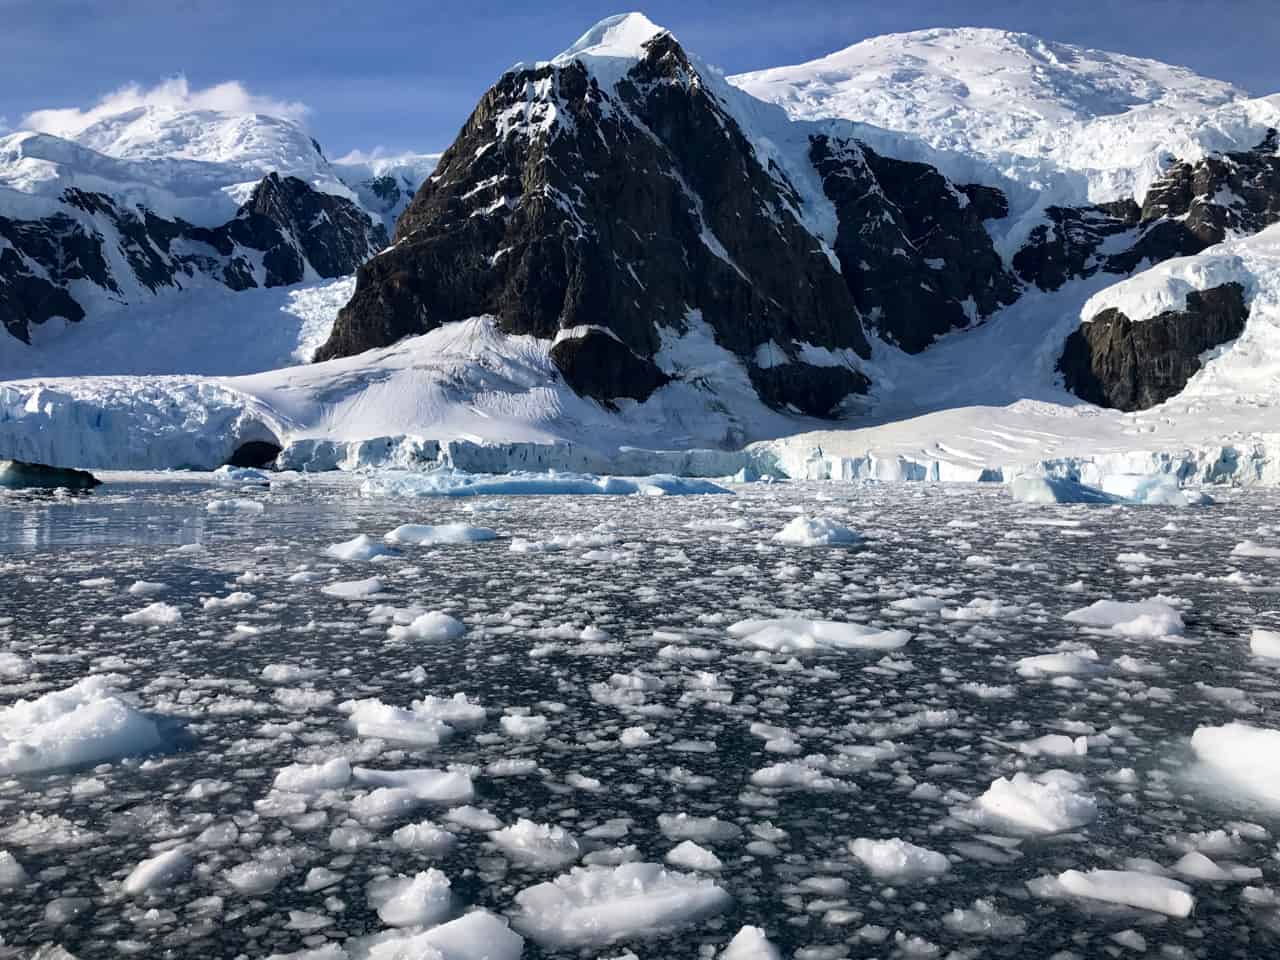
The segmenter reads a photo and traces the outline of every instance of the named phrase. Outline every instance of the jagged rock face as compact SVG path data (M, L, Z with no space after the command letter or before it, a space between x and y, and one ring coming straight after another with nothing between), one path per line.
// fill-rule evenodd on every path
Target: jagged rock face
M849 287L862 314L890 341L913 353L923 350L939 335L977 321L1018 298L1018 283L1006 270L982 221L1008 215L1007 201L997 189L975 185L955 186L930 165L883 157L865 145L816 135L811 141L810 158L822 179L824 192L836 207L839 225L835 249Z
M656 379L648 367L661 345L660 329L685 330L696 310L712 329L719 344L742 358L757 385L778 375L761 373L753 358L757 347L772 340L790 352L799 342L869 355L855 302L838 269L795 214L800 198L780 170L766 170L736 122L669 35L650 39L643 56L615 86L606 90L578 60L509 72L489 91L397 225L395 246L361 268L355 296L341 314L318 359L354 354L466 317L491 314L506 332L549 338L572 328L605 328L635 357L623 382L613 387L587 376L578 358L607 349L609 364L623 364L616 348L603 344L580 349L555 345L570 383L600 399L637 394ZM803 379L811 368L797 363L795 375Z
M1137 323L1115 308L1104 310L1069 336L1058 365L1068 388L1083 399L1095 404L1128 412L1147 409L1178 394L1200 367L1200 354L1242 335L1248 314L1242 285L1232 282L1200 292L1189 292L1184 310L1165 312Z
M1193 164L1184 162L1174 164L1150 186L1141 208L1131 201L1078 208L1049 207L1046 212L1047 223L1037 226L1012 261L1018 277L1045 290L1056 290L1071 278L1090 276L1100 271L1127 275L1145 264L1196 254L1234 234L1252 234L1280 220L1280 138L1273 129L1259 146L1249 151L1211 155ZM1130 233L1127 243L1113 238Z
M180 289L201 274L234 290L295 284L311 276L336 277L349 274L387 243L386 232L349 200L314 190L300 179L272 174L262 180L232 220L214 229L160 217L145 209L126 206L108 195L70 188L60 198L66 210L34 221L0 217L0 320L11 335L30 343L31 326L59 316L76 323L85 317L85 308L69 285L78 280L98 288L106 299L124 304L166 288Z
M641 357L608 332L593 327L580 335L562 338L551 347L550 358L567 383L579 394L609 404L620 397L642 401L671 379L652 361Z

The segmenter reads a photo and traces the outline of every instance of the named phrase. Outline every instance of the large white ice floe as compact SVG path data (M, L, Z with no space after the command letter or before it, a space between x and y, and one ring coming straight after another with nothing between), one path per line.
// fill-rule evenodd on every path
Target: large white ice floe
M712 880L685 873L669 871L656 863L626 863L616 867L596 866L577 868L553 880L525 889L516 896L517 911L512 918L514 927L548 949L572 949L604 946L621 939L667 932L723 911L731 904L731 897Z
M796 546L819 546L848 545L860 542L861 538L856 532L827 518L813 518L797 515L772 537L775 542Z
M406 524L393 529L384 536L387 542L402 545L418 545L459 544L489 541L497 538L497 533L489 528L471 526L461 523L448 523L437 525Z
M338 705L338 709L347 714L353 727L360 736L433 747L455 733L458 728L468 728L484 721L484 708L471 702L461 693L451 699L441 699L431 696L412 702L410 709L393 706L375 698L345 701Z
M14 775L91 764L152 751L161 745L161 736L154 722L124 701L106 679L94 676L86 678L67 688L47 693L30 700L23 699L0 709L0 775Z
M1280 807L1280 730L1235 722L1220 726L1200 726L1192 735L1191 746L1198 763L1211 775L1215 787L1223 786L1223 780L1231 791L1272 807Z
M951 864L945 855L897 838L878 840L867 838L858 838L849 842L849 850L876 879L900 882L940 876L948 872Z
M729 634L750 646L776 653L786 653L856 649L885 650L902 648L911 640L911 633L900 629L882 629L854 623L792 618L788 619L749 619L732 624L728 629Z
M1056 876L1047 876L1028 881L1027 886L1034 895L1045 898L1073 897L1150 911L1177 918L1187 918L1195 907L1195 899L1186 884L1170 878L1132 870L1111 870L1100 869L1084 872L1070 869Z
M1120 636L1138 639L1181 636L1186 628L1181 613L1163 597L1139 602L1125 602L1106 600L1099 600L1087 607L1071 611L1064 616L1066 621L1089 627L1105 630Z
M994 780L989 788L970 805L953 810L953 814L959 819L984 829L1019 834L1052 834L1082 827L1093 821L1098 813L1097 801L1087 790L1084 779L1078 775L1064 770L1052 770L1035 776L1021 772Z
M1114 504L1120 502L1120 498L1113 495L1070 479L1046 476L1020 476L1011 481L1009 488L1011 496L1018 501L1036 504L1069 504L1074 503L1097 504Z
M392 927L423 927L436 925L446 918L454 909L450 882L447 876L436 868L430 868L411 877L400 875L373 880L368 886L367 895L370 906L377 911L380 920Z
M514 825L490 832L490 840L517 866L542 870L554 870L561 869L577 861L581 853L578 841L567 831L557 825L539 824L521 817Z
M439 470L423 473L381 474L368 478L360 489L365 496L444 497L547 495L644 495L648 496L726 494L731 491L709 481L664 475L645 477L598 476L589 474L535 473L523 472L495 475L466 473L455 470Z
M175 848L143 860L128 874L122 886L123 892L127 894L139 894L174 883L191 871L192 860L189 854L181 848Z

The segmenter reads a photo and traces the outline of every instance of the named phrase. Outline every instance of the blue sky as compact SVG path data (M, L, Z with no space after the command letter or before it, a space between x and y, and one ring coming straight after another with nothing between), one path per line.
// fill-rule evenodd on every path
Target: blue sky
M309 106L308 125L331 157L352 149L431 150L447 146L484 90L513 62L551 57L598 19L629 8L620 3L546 1L528 6L480 0L433 2L370 0L252 0L0 0L0 57L6 81L0 85L0 117L15 126L24 114L40 108L89 106L105 94L131 83L148 87L181 73L194 88L235 80L256 94ZM1176 62L1261 94L1279 91L1280 16L1274 0L876 0L802 2L656 0L640 8L704 59L731 72L805 61L877 34L935 26L987 26L1027 31L1053 39Z

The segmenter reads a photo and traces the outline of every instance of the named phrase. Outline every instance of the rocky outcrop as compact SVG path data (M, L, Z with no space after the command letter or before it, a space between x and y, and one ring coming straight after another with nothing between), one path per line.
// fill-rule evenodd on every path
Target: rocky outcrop
M63 468L17 460L0 460L0 487L6 488L90 490L101 485L101 481L86 471L70 468Z
M676 333L705 321L720 346L738 355L756 380L755 350L771 340L790 356L806 344L866 357L869 351L854 298L834 261L799 219L799 193L780 169L762 162L732 113L669 34L659 33L620 80L602 82L577 59L514 69L488 92L398 223L395 246L361 268L356 292L316 358L352 355L465 317L493 314L504 331L554 339L560 331L583 327L608 331L575 346L556 344L556 363L571 385L596 399L645 396L660 382L654 364L664 328ZM831 373L797 363L793 377L833 383ZM842 386L865 389L865 377L843 376ZM588 372L588 354L606 365L599 373Z
M1143 410L1159 404L1178 394L1201 366L1200 355L1242 335L1248 314L1242 285L1234 282L1206 290L1188 293L1184 309L1164 312L1152 318L1135 322L1115 308L1104 310L1069 336L1058 365L1067 387L1078 396L1097 405L1127 411Z
M167 219L104 194L70 187L61 195L58 212L33 221L0 216L0 322L16 338L30 343L31 327L59 316L74 323L84 318L93 298L116 304L135 303L168 289L178 290L207 277L235 291L294 284L310 277L346 276L388 243L385 230L348 198L320 192L300 179L269 174L256 187L231 221L214 228L196 226L178 219Z
M639 356L612 334L600 328L588 328L571 336L560 336L551 348L550 358L567 383L579 394L609 404L621 397L644 402L657 388L672 380L653 361Z
M1051 206L1045 210L1045 222L1036 227L1012 260L1018 277L1045 290L1056 290L1070 279L1090 276L1100 271L1122 275L1174 257L1194 255L1234 234L1251 234L1280 221L1280 136L1273 130L1252 150L1210 155L1194 163L1178 162L1169 167L1148 189L1141 207L1131 201L1077 208Z
M881 156L866 145L817 135L811 141L810 158L822 180L824 192L836 207L839 224L835 248L846 281L862 314L885 338L912 353L921 351L943 333L970 325L1018 298L1018 283L1006 270L982 221L1008 215L1007 201L997 189L975 185L956 186L931 166Z

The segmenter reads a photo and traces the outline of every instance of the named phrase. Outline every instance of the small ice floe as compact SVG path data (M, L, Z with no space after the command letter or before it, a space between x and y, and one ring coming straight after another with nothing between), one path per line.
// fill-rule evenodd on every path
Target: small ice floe
M0 709L0 775L14 775L90 764L151 751L161 746L161 737L153 721L123 701L105 678L92 675L67 688L47 693L30 700L21 699Z
M321 588L321 592L329 596L346 600L361 599L377 595L383 592L385 588L382 580L377 577L373 577L356 581L340 581L329 584Z
M569 832L556 825L540 824L521 817L514 825L490 832L489 836L495 846L517 866L539 870L557 870L576 862L581 855L579 843Z
M1235 722L1220 726L1200 726L1191 737L1191 747L1197 760L1205 771L1212 774L1215 785L1221 786L1223 781L1237 792L1273 807L1280 807L1280 730Z
M382 556L393 555L394 551L365 534L360 534L350 540L331 545L324 550L325 555L342 561L368 561Z
M1245 540L1235 545L1231 551L1231 556L1251 558L1280 559L1280 547L1275 547L1263 545L1251 540Z
M232 497L210 501L205 508L208 513L216 515L238 515L248 518L256 517L264 513L265 505L260 501L244 498L236 498Z
M409 524L400 526L385 534L385 540L389 543L414 546L448 544L452 545L490 541L496 539L498 535L493 529L471 526L461 523L449 523L438 525L427 525Z
M782 955L775 945L767 939L764 931L759 926L744 925L719 955L719 960L782 960Z
M399 708L376 699L349 700L338 705L338 709L349 715L351 723L359 736L434 747L454 734L458 728L470 727L483 722L485 715L483 707L468 700L464 694L456 694L452 699L445 699L432 696L412 702L410 709Z
M992 782L988 790L967 806L952 809L952 813L957 819L986 830L1019 834L1053 834L1082 827L1093 821L1098 813L1097 802L1087 789L1083 778L1066 770L1051 770L1035 776L1022 772L1015 773L1011 778L1001 777Z
M1044 876L1027 882L1027 887L1033 895L1046 899L1077 898L1131 907L1181 918L1188 917L1194 908L1195 900L1186 884L1170 878L1132 870L1110 870L1101 869L1084 872L1070 869L1054 877Z
M940 876L948 872L951 864L945 855L897 838L878 840L866 838L858 838L849 842L850 853L877 879L900 882Z
M313 794L331 790L338 790L347 786L352 776L352 769L348 760L344 758L337 758L317 764L292 764L283 768L277 773L273 785L275 790L303 794Z
M1280 631L1273 631L1260 628L1254 628L1250 637L1250 645L1251 653L1255 656L1270 659L1280 659Z
M388 635L391 639L400 641L417 640L430 642L455 640L467 632L465 625L453 617L440 611L429 611L414 618L410 623L402 625L396 624L388 628Z
M665 869L656 863L633 862L615 866L592 866L575 868L569 873L517 893L513 926L547 949L567 950L605 946L619 940L673 931L727 909L732 898L711 879Z
M1181 636L1186 629L1181 613L1168 602L1167 598L1158 597L1153 599L1139 602L1123 602L1107 600L1099 600L1087 607L1074 610L1063 616L1066 621L1111 632L1116 635L1138 639L1172 636Z
M125 894L134 895L151 891L168 886L186 876L192 868L192 860L185 850L177 848L159 854L153 857L142 861L129 873L122 886L122 890Z
M956 908L943 916L943 924L952 932L969 936L997 939L1011 939L1023 936L1027 929L1027 921L1020 917L1000 912L993 901L988 899L976 899L970 908Z
M1148 475L1138 474L1116 474L1104 476L1101 482L1102 490L1128 503L1143 505L1185 507L1193 501L1198 504L1203 502L1199 494L1184 494L1175 475L1163 474Z
M808 652L818 650L840 650L859 649L878 650L897 649L907 645L912 635L906 630L883 629L852 623L791 618L787 619L750 619L737 622L728 628L729 634L751 646L777 653Z
M215 482L223 485L234 486L246 486L269 487L272 483L269 475L263 471L251 468L241 468L225 465L212 472L212 476Z
M1095 650L1085 647L1032 656L1019 659L1015 665L1018 672L1023 677L1036 678L1048 675L1076 676L1098 673L1103 669L1099 661L1099 656Z
M681 868L705 872L717 872L724 868L723 861L711 851L690 840L684 840L666 854L665 860L670 865Z
M453 804L465 802L474 797L474 786L471 774L464 769L433 769L377 770L355 766L352 770L353 780L360 785L377 789L390 789L403 791L417 800L430 803Z
M251 606L256 600L254 594L241 591L236 591L223 598L215 597L206 597L201 599L201 606L207 612L213 613L232 610L238 610Z
M855 531L825 518L811 518L797 515L772 537L775 542L797 546L818 546L849 545L859 543L862 539Z
M155 626L164 626L174 624L182 620L182 612L178 607L162 602L156 602L133 612L122 616L121 621L134 625Z
M21 862L10 852L6 850L0 850L0 890L11 890L25 886L29 881L29 874Z
M433 867L412 877L401 875L376 879L369 883L366 894L370 907L375 909L380 919L390 927L423 927L437 925L453 912L454 906L450 881L445 874Z

